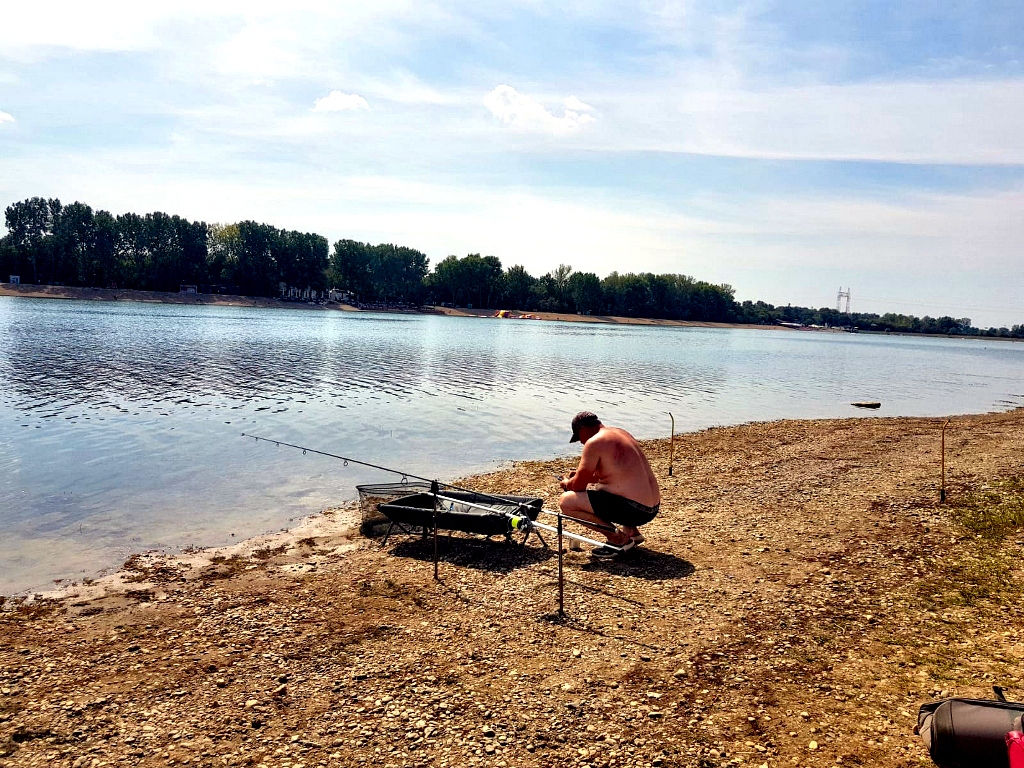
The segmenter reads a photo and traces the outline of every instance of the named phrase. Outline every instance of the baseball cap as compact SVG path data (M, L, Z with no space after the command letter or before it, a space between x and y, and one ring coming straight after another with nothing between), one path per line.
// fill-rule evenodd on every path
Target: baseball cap
M572 436L570 440L571 443L580 441L579 430L582 427L597 427L601 422L597 415L588 411L581 411L573 418L571 423L572 429Z

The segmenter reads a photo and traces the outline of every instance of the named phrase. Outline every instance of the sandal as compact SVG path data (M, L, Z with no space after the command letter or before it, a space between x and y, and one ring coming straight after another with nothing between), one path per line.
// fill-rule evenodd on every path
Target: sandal
M632 549L636 546L631 538L621 545L606 545L591 551L591 556L596 558L607 559L616 557Z

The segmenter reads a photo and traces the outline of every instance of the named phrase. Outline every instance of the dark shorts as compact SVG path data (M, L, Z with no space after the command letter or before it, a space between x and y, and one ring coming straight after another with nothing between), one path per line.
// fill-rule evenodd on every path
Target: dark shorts
M649 523L659 513L660 505L649 507L640 503L603 490L588 490L587 494L595 515L604 521L611 523L629 527L637 527Z

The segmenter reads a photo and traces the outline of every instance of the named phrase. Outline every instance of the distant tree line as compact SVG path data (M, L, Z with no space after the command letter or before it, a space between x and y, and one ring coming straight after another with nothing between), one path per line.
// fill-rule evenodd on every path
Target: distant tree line
M795 323L874 331L995 336L1024 338L1024 327L977 329L968 318L936 318L894 314L841 313L828 308L778 307L762 302L736 302L732 286L712 284L683 275L613 272L602 279L592 272L577 272L564 263L541 277L531 276L521 264L504 268L497 257L477 254L445 257L430 270L427 255L415 249L391 244L373 245L343 238L329 248L327 239L317 234L288 231L249 220L227 225L196 222L164 213L114 215L79 202L63 206L59 200L36 197L12 204L4 211L8 234L0 239L0 279L15 273L26 283L178 291L181 285L197 285L201 290L257 296L277 296L281 286L318 291L334 288L347 292L356 302L413 305L444 303L456 306L684 320L764 324Z
M1024 338L1024 325L1018 324L1011 327L981 329L973 326L970 318L955 318L948 316L936 318L890 313L881 314L852 312L847 314L831 308L814 309L794 306L777 307L761 301L744 301L738 308L737 317L739 322L762 324L776 324L785 322L869 331L1018 338Z
M249 220L225 226L192 221L164 213L114 215L79 202L63 206L59 200L36 197L9 205L4 213L8 234L0 240L0 277L16 273L25 283L95 287L111 287L177 292L182 284L211 286L247 295L276 296L280 282L321 291L327 286L328 241L320 235L283 230Z

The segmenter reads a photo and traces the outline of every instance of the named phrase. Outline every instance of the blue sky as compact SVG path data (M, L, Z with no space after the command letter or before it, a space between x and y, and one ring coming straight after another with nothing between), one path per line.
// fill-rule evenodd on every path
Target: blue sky
M208 221L255 219L329 236L409 244L438 260L450 253L483 252L540 274L563 262L588 271L673 271L735 286L738 297L817 306L833 305L838 287L851 287L854 310L963 315L984 326L1024 322L1024 51L1024 14L1019 3L684 3L406 2L345 3L189 0L164 6L128 2L56 3L7 8L0 29L0 204L38 194L82 201L116 212L162 210Z

